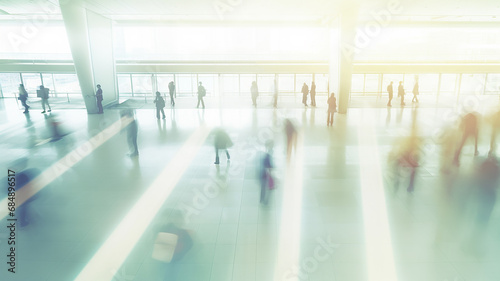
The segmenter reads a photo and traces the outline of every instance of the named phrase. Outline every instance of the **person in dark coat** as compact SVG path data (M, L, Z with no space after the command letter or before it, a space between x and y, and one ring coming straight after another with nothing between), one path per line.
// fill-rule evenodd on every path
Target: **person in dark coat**
M98 113L101 114L103 113L103 108L102 104L103 98L103 92L101 88L101 85L98 84L97 87L96 97L98 110Z
M175 89L176 89L175 85L173 81L171 81L168 86L169 90L170 99L172 107L173 106L175 106L175 103L174 96L176 96L176 94Z
M156 107L156 115L157 119L160 119L160 111L162 114L164 120L165 118L164 108L165 106L165 101L161 95L162 94L158 91L157 90L156 95L154 102Z
M398 91L398 97L402 98L401 99L401 105L403 106L405 105L404 101L404 97L405 93L403 83L402 81L399 82Z
M334 115L335 112L337 112L336 107L336 99L334 94L333 91L330 97L327 101L328 105L328 111L327 122L327 126L329 126L333 125Z
M311 99L311 105L315 107L316 105L315 97L316 93L316 86L314 80L311 85L310 93Z
M309 92L309 89L306 83L304 82L301 92L303 93L303 97L302 102L306 107L307 105L307 96Z
M201 101L202 107L203 108L205 108L205 106L203 98L206 94L206 90L202 84L202 82L199 82L198 90L197 95L198 93L198 100L197 107L198 109Z
M388 97L389 95L389 100L387 104L387 106L392 107L391 102L393 98L393 81L391 81L389 85L387 87Z
M19 87L19 95L18 100L20 100L22 104L22 105L25 109L26 110L22 113L26 113L30 112L27 110L30 108L27 104L28 94L23 84L20 84Z
M216 156L216 158L214 164L218 165L220 163L219 160L219 150L221 149L225 150L228 162L230 159L230 155L228 151L228 148L232 146L233 144L229 136L226 131L221 128L217 128L216 130L215 128L213 132L214 136L214 145Z
M251 87L251 93L253 106L256 107L257 105L256 103L258 95L259 95L258 88L256 81L253 81Z
M419 87L418 82L416 82L413 89L412 94L413 92L413 97L412 102L417 102L417 103L419 102L417 97L419 93Z

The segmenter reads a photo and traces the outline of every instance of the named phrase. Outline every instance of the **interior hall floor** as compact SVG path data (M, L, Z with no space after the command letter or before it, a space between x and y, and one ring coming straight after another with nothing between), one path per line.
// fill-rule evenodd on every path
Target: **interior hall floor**
M477 234L475 220L477 209L472 199L461 202L458 213L444 201L440 167L441 143L437 135L468 107L486 113L497 109L498 103L476 103L447 108L417 106L410 103L404 108L350 108L348 114L335 114L334 126L326 127L326 105L324 101L315 108L255 108L244 106L198 109L186 106L174 109L165 108L166 118L157 120L153 108L135 109L138 126L139 157L128 157L126 120L121 117L119 108L105 109L104 115L89 114L83 109L55 109L48 115L33 109L28 116L14 106L14 100L0 100L0 130L1 166L5 177L2 186L0 213L6 211L7 169L15 169L19 158L28 157L28 166L47 176L41 189L29 204L31 222L26 226L15 230L16 273L8 272L9 232L6 214L0 218L0 280L45 281L88 280L146 281L165 280L222 281L311 280L358 281L370 280L427 281L462 280L479 281L500 280L500 210L496 203L487 226ZM422 162L417 172L415 192L409 193L405 191L406 179L398 190L394 188L392 170L387 160L395 144L410 133L415 113L418 133L424 141ZM152 252L156 236L166 222L176 222L192 237L192 246L179 261L166 263L153 259ZM270 191L268 205L260 204L259 164L266 141L274 140L274 171L277 189ZM479 156L475 157L472 144L466 144L461 159L461 177L467 178L475 162L485 157L489 149L490 129L484 125L479 136ZM220 165L214 165L213 136L209 133L215 127L224 127L235 145L228 150L232 159L228 162L222 152ZM299 131L296 150L287 164L283 120L292 119ZM54 119L65 136L57 140L52 139L51 127Z

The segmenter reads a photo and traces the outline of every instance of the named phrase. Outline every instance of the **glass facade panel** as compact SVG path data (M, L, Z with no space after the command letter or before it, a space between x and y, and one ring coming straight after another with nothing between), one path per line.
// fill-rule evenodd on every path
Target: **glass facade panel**
M28 92L29 93L36 93L37 88L42 84L40 73L22 73L22 78L25 88ZM50 92L53 93L54 89L49 87L48 85L43 85L47 88L49 88Z
M372 95L377 94L380 92L379 89L379 79L380 75L378 74L366 74L365 79L365 84L364 88L365 94Z
M351 93L354 95L358 95L363 93L364 89L364 74L354 74L352 75L351 88Z
M152 79L152 75L150 74L132 74L132 82L134 95L153 95Z
M53 74L55 84L55 88L56 88L58 93L71 94L81 93L81 91L78 80L76 74Z
M198 82L202 82L202 85L205 87L207 96L212 96L218 94L219 94L219 90L218 75L216 74L199 74L198 77Z
M419 74L418 76L419 86L419 90L420 94L423 94L436 95L437 93L439 82L439 74Z
M326 95L328 92L328 87L329 75L327 74L315 74L316 93L318 95Z
M456 93L457 79L459 75L455 74L441 74L440 90L440 94L452 94L454 95Z
M462 77L460 89L460 95L479 95L483 94L485 83L486 74L462 74Z
M240 91L242 95L250 94L250 89L253 81L256 81L256 74L241 74L240 77Z
M300 93L304 83L306 83L309 89L310 89L312 81L312 74L296 74L296 81L295 92L296 94Z
M273 74L259 74L257 78L258 87L259 91L259 94L270 95L274 92L274 83L275 75Z
M486 92L484 93L489 94L500 94L500 73L494 74L495 73L491 73L487 75Z
M221 94L226 95L238 95L239 93L239 75L237 74L221 74L221 82L220 84Z
M197 82L196 75L192 74L178 74L177 76L176 74L177 84L177 94L180 95L195 95L197 92Z
M50 73L43 73L42 75L43 83L44 87L46 87L50 89L52 91L57 94L57 88L55 88L53 77L54 76Z
M169 90L168 86L171 81L173 81L175 84L175 79L174 74L156 74L157 87L157 91L158 91L163 95L167 95L169 94Z
M0 84L2 91L3 97L13 97L18 95L19 91L18 89L21 82L20 74L18 73L0 73ZM29 94L34 94L36 97L36 92L34 93L30 93L29 91Z
M294 74L279 74L278 77L278 87L279 93L293 94L294 92Z
M132 88L130 74L118 74L117 76L118 82L118 87L120 96L121 95L127 96L132 95Z

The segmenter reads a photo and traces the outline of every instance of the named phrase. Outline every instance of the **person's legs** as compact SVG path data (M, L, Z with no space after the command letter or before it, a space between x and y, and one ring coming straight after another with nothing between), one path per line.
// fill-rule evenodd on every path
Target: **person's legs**
M201 98L202 108L205 108L205 106L204 102L203 97Z
M216 159L215 160L214 164L219 164L219 159L218 148L215 148Z
M103 113L102 101L98 101L97 106L98 104L98 107L99 113Z
M156 108L156 115L157 119L160 119L160 109L158 108Z
M474 133L475 146L475 150L474 154L475 156L479 155L478 146L478 132L477 129Z
M166 118L163 107L161 110L161 112L164 120Z
M48 112L51 112L51 107L48 101L48 99L45 100L49 109Z
M202 98L198 97L198 102L196 107L199 108L200 103L201 99Z
M228 161L230 159L230 155L227 149L225 150Z
M261 176L260 181L261 188L260 199L260 203L265 203L266 189L266 178Z
M42 99L41 102L43 111L41 112L44 113L45 113L46 109L45 104L45 99Z

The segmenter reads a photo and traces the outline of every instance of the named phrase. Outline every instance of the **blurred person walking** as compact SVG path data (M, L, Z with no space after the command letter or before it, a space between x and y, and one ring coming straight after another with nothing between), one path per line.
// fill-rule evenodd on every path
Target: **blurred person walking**
M174 96L176 96L176 90L175 92L176 88L175 85L173 81L170 81L168 85L170 98L171 106L175 106L175 103Z
M310 94L311 102L311 106L316 107L316 102L315 98L316 94L316 85L314 81L313 81L311 85Z
M389 98L387 105L388 107L392 107L391 102L393 98L393 82L392 80L388 86L387 85L387 90Z
M22 104L22 105L25 109L26 110L22 113L28 113L29 111L27 110L31 107L27 105L28 94L23 84L20 84L19 87L19 93L18 100L20 100Z
M496 139L500 126L500 110L497 111L497 112L493 114L491 118L492 128L490 144L490 149L488 155L491 156L495 156L496 154L496 147L497 147L496 143Z
M309 89L306 83L304 82L303 86L302 87L301 91L303 94L302 102L306 107L307 105L307 96L309 92Z
M233 143L230 138L226 131L221 128L218 128L213 130L214 138L214 145L216 157L214 164L218 165L219 163L220 165L219 156L219 150L225 150L228 162L230 159L230 155L228 151L228 147L229 149L233 144Z
M156 115L157 119L160 119L160 111L164 119L166 118L164 113L165 101L161 95L162 94L158 91L157 90L156 95L154 102L156 107Z
M337 112L336 107L336 100L335 95L332 91L332 93L330 97L327 101L328 105L328 110L327 115L328 113L327 120L327 126L329 126L333 125L334 117L334 113Z
M398 97L402 98L401 99L401 106L404 106L405 105L404 100L405 93L403 84L402 83L404 82L400 81L399 83L398 90Z
M417 103L419 102L417 97L419 94L419 87L418 82L416 82L413 88L412 94L413 92L413 97L412 102L416 102Z
M289 162L291 159L292 154L292 150L296 152L298 130L297 132L296 127L291 120L287 118L287 119L284 120L284 127L287 140L287 161Z
M99 83L97 86L97 88L96 97L98 110L98 114L102 114L103 112L103 108L102 104L103 98L103 92Z
M130 153L128 154L130 157L134 157L138 156L138 146L137 142L138 134L138 124L133 111L131 110L123 110L121 113L121 117L132 119L130 123L128 124L126 128L128 145L129 145Z
M202 107L204 110L205 106L203 98L206 96L206 90L204 86L203 87L202 82L199 82L198 90L197 95L198 93L198 100L197 107L198 109L201 101Z
M49 89L45 88L42 84L40 87L39 93L36 94L41 98L41 100L43 111L40 113L46 113L46 107L47 105L49 109L48 112L51 112L51 108L49 102L48 103L49 95Z
M273 162L272 158L273 150L273 142L269 140L266 143L266 151L263 156L261 160L259 177L261 190L260 197L260 203L267 205L268 201L268 197L269 199L268 193L271 189L272 191L275 187L275 183L274 178L272 174Z
M253 81L250 89L251 93L252 101L254 107L258 106L257 105L257 98L259 94L258 89L258 87L256 81Z
M478 141L479 119L479 115L475 112L470 112L465 114L462 119L460 124L461 134L461 138L454 156L454 164L459 165L459 159L464 145L466 141L470 138L474 138L474 154L475 156L479 155L478 146Z

